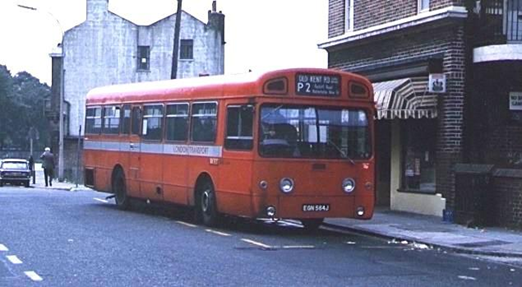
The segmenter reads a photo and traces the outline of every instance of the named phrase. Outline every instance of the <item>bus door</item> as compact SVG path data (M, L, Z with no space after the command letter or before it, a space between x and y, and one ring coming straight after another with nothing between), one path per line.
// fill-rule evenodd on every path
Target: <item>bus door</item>
M163 200L163 180L162 176L163 164L163 146L162 142L163 132L163 115L164 105L159 104L147 104L143 106L143 112L141 130L141 136L139 165L140 195L141 198L160 201Z
M127 186L127 191L130 196L140 197L140 169L141 147L141 141L140 136L142 117L142 109L138 106L133 106L131 114L131 126L132 128L130 136L128 138L128 162L129 164L127 174L126 173L128 188Z

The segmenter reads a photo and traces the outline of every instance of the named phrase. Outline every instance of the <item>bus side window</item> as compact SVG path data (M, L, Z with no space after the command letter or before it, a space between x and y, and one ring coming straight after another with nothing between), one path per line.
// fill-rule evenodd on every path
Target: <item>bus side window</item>
M198 142L214 142L216 137L217 129L217 104L213 102L209 102L205 103L194 103L192 106L192 128L191 126L192 141Z
M135 135L140 135L140 130L142 117L141 108L139 107L133 107L132 110L132 120L131 118L132 124L132 134Z
M172 141L186 141L188 132L188 103L184 103L182 104L171 104L167 105L166 116L166 139Z
M123 107L123 111L121 114L121 120L122 126L121 124L122 129L121 130L121 134L123 134L127 135L131 133L131 107L129 104L125 104Z
M163 105L158 104L154 105L144 106L144 113L142 123L142 132L141 134L142 138L149 140L157 140L161 141L162 137L162 133L163 129L162 130L163 116Z
M119 132L120 120L120 107L114 106L108 106L104 108L103 126L102 131L105 134L118 134Z
M254 111L253 106L250 105L246 106L229 106L227 109L227 128L225 144L225 148L233 150L251 150L253 146L253 118Z
M96 107L92 108L87 108L86 115L85 133L88 134L99 134L101 131L101 122L102 124L101 117L102 111L101 107Z

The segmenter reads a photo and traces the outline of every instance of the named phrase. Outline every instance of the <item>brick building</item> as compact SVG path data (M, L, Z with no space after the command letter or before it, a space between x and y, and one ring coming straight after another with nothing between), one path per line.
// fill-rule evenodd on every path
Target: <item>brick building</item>
M318 46L328 51L328 68L357 72L368 76L374 84L375 97L378 108L376 133L378 156L378 172L377 195L379 205L386 205L395 210L442 216L444 210L457 210L474 196L456 188L456 181L460 174L480 174L486 177L487 186L464 186L468 193L482 188L495 195L495 200L488 209L496 224L522 227L521 179L522 145L522 85L522 44L522 0L398 0L394 1L376 0L329 0L329 38Z
M147 26L140 26L108 10L108 0L87 0L87 13L85 22L65 32L62 47L65 55L62 59L61 51L50 55L53 59L52 106L58 111L61 77L61 66L63 58L64 70L64 84L63 89L65 104L65 137L64 156L66 177L74 177L77 159L77 140L80 135L79 128L84 122L85 96L89 90L101 86L116 84L170 79L171 73L176 13ZM178 58L178 71L177 78L197 77L201 75L213 75L224 74L224 15L216 10L216 0L208 14L208 24L183 11L181 16L180 47ZM55 130L55 154L58 149L58 130Z

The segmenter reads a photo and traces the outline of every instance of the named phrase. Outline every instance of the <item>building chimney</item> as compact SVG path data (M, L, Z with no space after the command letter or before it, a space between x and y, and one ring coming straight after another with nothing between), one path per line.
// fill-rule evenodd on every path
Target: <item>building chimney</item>
M211 28L219 31L221 35L222 44L225 44L225 33L224 35L225 30L224 26L225 24L225 17L222 13L221 11L217 12L217 2L218 1L214 0L212 4L212 10L208 10L208 26Z

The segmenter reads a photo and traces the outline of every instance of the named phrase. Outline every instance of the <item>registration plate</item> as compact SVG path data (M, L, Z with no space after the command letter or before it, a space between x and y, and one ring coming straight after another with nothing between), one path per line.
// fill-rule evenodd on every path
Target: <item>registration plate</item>
M326 212L330 210L330 205L328 204L303 204L302 209L303 212Z

